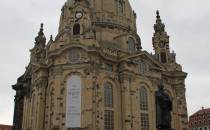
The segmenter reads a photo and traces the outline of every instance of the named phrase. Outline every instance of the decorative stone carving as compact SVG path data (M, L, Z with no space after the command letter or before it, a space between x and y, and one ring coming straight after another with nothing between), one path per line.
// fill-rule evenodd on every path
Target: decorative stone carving
M87 55L87 54L84 50L78 49L73 49L69 51L68 57L69 63L73 64L84 63L88 62L89 61Z
M108 55L113 56L118 56L118 50L117 50L113 48L103 48L103 52Z
M41 24L41 27L37 37L35 39L35 45L33 49L31 51L31 62L40 64L41 62L41 64L45 64L46 56L46 47L45 42L46 44L46 39L43 32L43 24Z

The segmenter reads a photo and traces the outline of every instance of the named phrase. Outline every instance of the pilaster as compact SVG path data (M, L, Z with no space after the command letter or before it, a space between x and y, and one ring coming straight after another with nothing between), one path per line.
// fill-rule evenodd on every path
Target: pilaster
M123 130L132 130L132 126L131 128L132 124L131 105L131 98L130 93L131 95L130 91L131 87L131 81L130 76L129 76L125 74L121 74L120 77L120 83L122 98L122 113L123 111L122 115L123 123L122 121L123 125L122 123L123 126Z

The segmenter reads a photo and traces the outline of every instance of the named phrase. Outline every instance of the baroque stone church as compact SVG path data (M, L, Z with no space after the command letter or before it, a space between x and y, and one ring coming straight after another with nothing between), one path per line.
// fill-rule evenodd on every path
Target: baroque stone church
M151 45L153 45L154 50L154 54L148 52L143 50L141 44L141 39L137 33L136 22L136 14L132 9L129 0L67 0L62 8L58 34L54 39L51 35L50 41L46 42L46 38L44 34L43 23L35 40L34 46L30 51L31 55L29 63L23 75L19 77L16 84L12 86L16 93L15 100L14 123L14 130L156 130L155 94L161 81L165 85L164 90L169 95L172 102L171 123L172 129L179 130L187 130L187 125L188 119L185 94L185 80L187 73L183 72L181 65L176 62L176 54L170 51L169 37L162 22L158 10L154 27L154 34Z

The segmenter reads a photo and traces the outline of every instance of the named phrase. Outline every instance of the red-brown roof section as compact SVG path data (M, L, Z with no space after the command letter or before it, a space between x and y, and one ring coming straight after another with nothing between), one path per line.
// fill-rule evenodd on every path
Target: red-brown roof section
M5 130L12 130L13 126L9 125L6 125L0 124L0 129Z
M192 115L189 117L189 127L192 128L206 126L210 126L210 108L204 109L203 107L202 109L196 112Z
M206 113L210 113L210 108L204 109L203 107L202 109L198 111L189 117L194 116L200 114Z

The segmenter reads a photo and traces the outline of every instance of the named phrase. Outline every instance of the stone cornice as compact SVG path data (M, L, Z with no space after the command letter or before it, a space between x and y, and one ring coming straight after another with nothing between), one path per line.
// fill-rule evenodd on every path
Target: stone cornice
M125 56L122 58L120 59L122 60L129 61L130 59L134 59L135 58L144 56L153 63L158 66L161 70L165 70L165 67L157 61L152 57L145 51L139 51L141 52L137 52L132 55Z
M164 76L172 78L178 78L185 79L187 77L187 73L181 71L177 71L171 72L165 71L161 74Z
M54 56L59 55L66 50L69 50L71 48L80 48L85 50L86 51L95 51L99 48L95 47L93 47L91 48L82 44L81 44L77 42L78 43L75 43L67 44L58 49L54 50L55 51L50 51L48 54L48 56L49 58Z
M101 21L94 21L93 24L103 27L116 28L118 28L126 31L130 31L130 27L129 26L125 26L121 24L115 22Z

